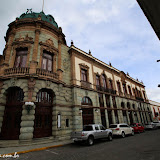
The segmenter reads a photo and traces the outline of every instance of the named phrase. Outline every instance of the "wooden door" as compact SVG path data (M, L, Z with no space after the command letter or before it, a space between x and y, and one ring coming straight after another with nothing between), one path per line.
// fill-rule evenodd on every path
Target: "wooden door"
M37 105L36 107L35 114L34 129L34 138L48 137L52 135L52 106Z
M20 126L22 113L22 106L6 106L4 114L3 124L2 125L1 134L0 138L2 139L9 140L14 140L19 139L20 130Z
M82 111L83 125L92 124L93 124L93 108L83 108Z
M3 119L1 131L0 135L0 139L10 140L14 140L19 139L20 131L20 127L22 112L22 108L24 95L23 90L17 87L12 87L7 90L6 100L6 104Z

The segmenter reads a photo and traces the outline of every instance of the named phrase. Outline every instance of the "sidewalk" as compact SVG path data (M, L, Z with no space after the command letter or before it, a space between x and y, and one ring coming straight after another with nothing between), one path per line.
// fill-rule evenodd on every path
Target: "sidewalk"
M4 148L0 148L0 155L7 154L14 154L16 151L18 155L19 154L30 152L44 150L50 148L59 147L67 144L72 143L72 140L66 140L64 141L50 142L51 143L41 144L37 144L24 146L10 147Z

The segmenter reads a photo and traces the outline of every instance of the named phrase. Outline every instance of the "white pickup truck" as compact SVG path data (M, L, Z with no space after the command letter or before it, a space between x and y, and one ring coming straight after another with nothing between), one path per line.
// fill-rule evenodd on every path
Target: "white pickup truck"
M92 145L94 144L94 140L97 139L101 139L106 138L110 141L112 141L112 130L108 129L106 129L103 125L95 124L91 124L89 125L84 125L83 130L84 131L76 132L72 132L71 137L71 138L75 143L79 142L83 142L83 141L87 142L88 145Z

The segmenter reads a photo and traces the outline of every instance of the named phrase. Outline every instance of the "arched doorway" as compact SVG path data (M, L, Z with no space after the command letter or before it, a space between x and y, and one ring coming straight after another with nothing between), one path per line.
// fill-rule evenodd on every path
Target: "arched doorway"
M52 106L54 94L53 94L52 90L48 89L41 89L38 93L37 95L37 99L35 113L34 128L33 137L35 138L48 137L52 135Z
M4 114L2 126L0 137L0 139L11 140L15 140L19 139L20 131L20 127L22 112L22 108L24 95L23 90L18 87L12 87L8 89L6 93L6 104Z
M85 108L82 108L82 113L83 125L92 124L93 124L93 118L94 120L93 115L93 108L89 107ZM90 98L86 96L82 98L82 102L81 103L84 107L84 105L87 106L92 106L92 102Z
M123 110L122 111L124 123L127 123L128 125L128 121L126 111L124 102L121 102L121 107Z

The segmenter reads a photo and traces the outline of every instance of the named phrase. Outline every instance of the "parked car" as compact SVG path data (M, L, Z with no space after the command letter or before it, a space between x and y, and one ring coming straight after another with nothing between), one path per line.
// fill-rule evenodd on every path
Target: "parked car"
M92 124L88 125L84 125L83 130L84 131L76 132L72 132L71 137L71 138L75 143L79 142L83 142L83 141L87 142L88 145L92 145L94 144L94 140L99 139L106 138L110 141L112 141L112 130L108 129L106 129L103 125L95 124Z
M113 135L118 136L122 136L123 138L127 135L132 134L130 135L134 135L134 129L127 124L123 123L119 124L111 124L109 128L110 129L113 131Z
M153 123L155 124L157 128L160 128L160 121L154 121Z
M157 125L155 123L151 122L147 123L149 124L145 124L145 129L148 130L157 129Z
M134 129L135 134L136 133L144 132L145 130L143 125L139 123L134 123L130 126Z

